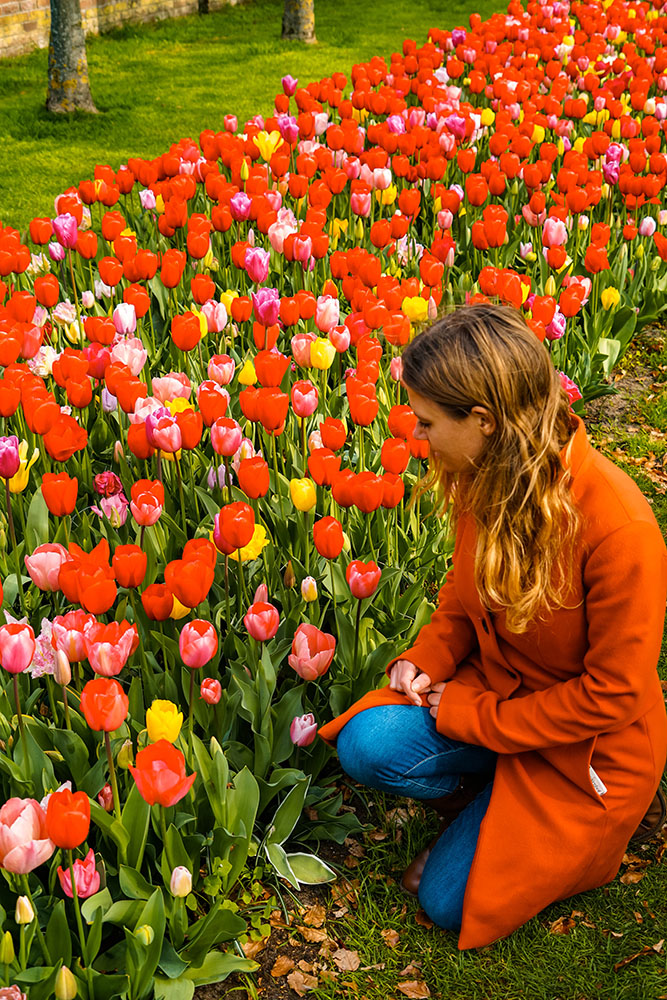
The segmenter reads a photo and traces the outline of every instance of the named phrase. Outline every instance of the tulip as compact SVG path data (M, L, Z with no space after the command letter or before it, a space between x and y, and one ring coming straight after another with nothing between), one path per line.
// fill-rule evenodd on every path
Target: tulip
M208 705L214 705L218 704L221 698L222 690L221 683L216 679L210 678L206 678L201 683L200 692L201 697Z
M52 639L55 649L63 652L69 663L82 661L87 655L85 641L85 635L88 629L97 622L95 617L80 609L69 612L63 616L57 616L53 619L52 628Z
M243 562L256 559L260 556L262 551L270 542L266 534L266 530L264 526L260 524L255 524L252 537L246 545L229 553L229 558L235 561L239 559Z
M100 875L96 868L94 850L90 848L84 860L75 860L72 866L74 877L74 884L78 899L84 899L93 895L100 889ZM71 870L59 866L57 872L61 887L66 896L73 898Z
M188 896L192 889L192 875L189 869L184 866L176 866L172 871L170 879L170 891L173 896L179 898Z
M32 628L28 624L16 623L0 626L0 660L2 667L10 673L15 675L26 670L32 661L35 651L35 636Z
M288 658L288 663L303 680L314 680L326 673L333 659L336 646L336 640L332 635L322 632L315 626L311 624L302 624L297 629L293 640L291 653Z
M78 992L78 985L76 979L68 967L64 965L59 968L55 981L54 990L56 1000L76 1000Z
M250 279L255 284L261 284L267 279L269 270L270 253L262 248L258 248L248 247L245 252L244 261L244 265Z
M4 965L6 969L10 965L15 961L15 951L12 936L9 931L5 931L3 936L0 939L0 964Z
M257 321L265 327L273 326L278 320L280 305L280 295L277 289L273 288L261 288L257 293L253 292L251 296L253 307Z
M296 91L298 84L298 79L288 74L281 78L281 83L284 94L288 97L293 96Z
M73 249L76 245L78 237L78 229L76 217L69 213L59 214L52 222L53 230L59 244L64 248L69 249Z
M30 924L34 920L35 914L29 898L25 894L17 897L15 912L15 922L20 925ZM0 994L0 1000L2 999Z
M114 552L112 560L112 567L119 585L126 588L135 588L141 585L145 577L147 569L147 555L137 544L118 545Z
M235 362L230 356L226 355L214 355L209 359L207 371L209 378L214 381L219 385L224 386L230 383L233 377L235 369Z
M146 728L150 742L155 743L159 740L166 740L170 743L174 743L178 737L182 727L183 715L172 701L155 699L146 712Z
M97 677L87 682L82 691L81 695L80 706L89 727L95 731L113 732L121 726L127 716L129 708L129 700L118 681L108 677Z
M276 633L280 623L280 616L276 607L268 603L262 602L255 602L249 608L244 617L244 624L251 637L260 642L269 641Z
M136 331L137 323L137 317L134 305L124 302L116 306L112 314L112 318L117 334L125 336L131 335ZM112 356L116 361L117 359L112 352ZM133 374L139 374L133 370Z
M290 738L293 744L299 747L303 747L311 745L316 737L317 729L317 725L313 713L308 713L301 716L295 716L290 726Z
M312 481L308 478L298 479L295 478L290 480L290 496L295 507L302 512L306 512L310 510L315 506L317 498L315 487Z
M620 293L616 288L608 287L602 291L600 298L603 308L608 311L616 307L620 301Z
M185 759L182 752L163 739L139 751L136 758L136 767L129 766L140 793L146 802L150 805L158 804L164 807L175 805L188 793L196 778L196 772L186 777L185 772Z
M216 453L223 456L229 457L235 454L240 446L243 439L243 432L240 426L234 419L222 416L215 420L211 426L210 430L211 436L211 442Z
M265 495L268 491L270 483L269 468L267 462L260 456L255 456L251 458L245 458L240 462L237 473L239 486L248 497L256 499Z
M47 543L36 547L31 556L25 556L24 561L32 582L41 590L47 592L53 592L59 590L59 584L58 579L61 566L63 562L70 558L66 549L58 543Z
M236 221L244 221L248 219L250 214L251 202L245 192L237 192L230 200L229 205L232 217Z
M301 583L301 592L303 600L308 603L316 601L318 597L318 590L316 580L311 576L306 576Z
M161 515L164 502L164 488L158 480L139 480L131 486L131 496L130 509L137 524L143 527L155 524Z
M213 540L218 550L227 555L247 545L252 538L255 525L255 519L253 509L242 501L236 501L221 508L214 520Z
M304 380L295 382L291 389L291 397L292 407L296 416L302 419L304 419L312 415L317 408L318 402L318 389L308 380Z
M110 812L113 810L114 802L114 797L111 785L107 782L98 794L97 799L98 802L106 812Z
M293 357L296 363L301 367L311 367L311 346L317 339L314 333L307 332L296 334L291 340L290 345Z
M365 563L359 560L354 560L349 565L346 572L346 579L349 585L352 595L359 600L366 598L375 593L381 578L381 571L375 562L371 561Z
M315 319L315 324L322 333L330 334L333 329L338 325L340 320L338 299L329 295L323 295L318 297L316 306Z
M19 445L19 468L16 474L10 478L8 482L10 492L15 494L22 493L26 488L28 484L30 470L39 457L39 450L34 448L30 458L28 458L28 446L26 441L22 440Z
M313 540L318 553L327 559L332 560L338 557L344 546L344 539L342 527L339 521L331 516L327 516L315 522L313 526Z
M74 793L66 787L52 793L49 798L46 813L46 827L48 835L57 847L70 850L76 848L87 838L90 825L90 803L86 794L82 791Z
M18 438L15 434L9 437L0 437L0 477L7 479L11 479L18 471L20 466L19 443Z
M320 370L328 370L332 365L337 352L336 349L329 339L323 338L319 338L311 343L310 350L310 358L311 366Z
M33 799L14 798L8 800L0 809L0 866L7 871L22 874L27 874L50 858L53 853L55 846L47 831L45 814L39 803Z
M54 656L54 665L53 676L56 683L61 687L65 687L71 683L72 676L70 663L65 653L60 649L56 649Z
M218 648L218 638L216 630L211 623L201 619L196 619L184 626L179 637L179 649L182 660L190 668L197 669L209 662L216 655Z
M118 622L114 621L109 624L97 622L89 627L85 633L84 639L86 650L86 655L94 672L103 677L112 677L120 673L127 661L132 651L134 643L138 638L137 626L126 621Z

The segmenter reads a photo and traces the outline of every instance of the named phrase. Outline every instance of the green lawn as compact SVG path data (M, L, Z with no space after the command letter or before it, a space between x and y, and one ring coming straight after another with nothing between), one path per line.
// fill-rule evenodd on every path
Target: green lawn
M24 230L31 218L53 214L53 196L91 174L96 163L110 163L115 169L130 156L156 157L183 136L197 136L205 128L221 129L224 114L237 113L240 123L256 113L270 114L282 76L289 72L304 84L340 70L348 74L353 64L399 50L406 36L425 43L429 27L465 24L472 6L459 0L376 0L368 4L347 0L316 0L317 45L284 42L280 39L282 0L254 0L210 14L121 29L100 37L89 37L87 49L92 93L100 115L50 116L44 108L47 76L47 51L0 62L0 133L3 145L0 161L0 220ZM474 7L486 17L502 6L489 0Z

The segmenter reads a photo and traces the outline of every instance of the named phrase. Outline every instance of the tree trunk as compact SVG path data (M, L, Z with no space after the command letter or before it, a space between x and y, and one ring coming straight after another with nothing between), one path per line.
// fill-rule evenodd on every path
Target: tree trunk
M209 0L198 0L198 13L201 15L209 13Z
M282 39L297 40L309 43L316 43L315 26L314 0L284 0L284 6L282 26Z
M49 44L47 110L54 113L70 113L77 109L97 113L89 87L87 60L80 4L80 0L50 0L51 20Z

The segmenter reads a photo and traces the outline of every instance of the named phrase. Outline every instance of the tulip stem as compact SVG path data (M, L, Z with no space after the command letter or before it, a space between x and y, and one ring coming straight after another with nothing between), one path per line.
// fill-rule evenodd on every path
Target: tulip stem
M242 605L239 611L239 615L241 616L243 607L248 607L248 602L243 572L241 552L241 547L237 551L237 570L238 574L240 599L242 600Z
M6 502L8 521L15 561L15 567L17 586L17 593L21 607L25 614L25 607L20 562L18 553L17 542L11 504L11 495L9 483L9 479L5 477Z
M72 283L72 287L75 300L77 319L77 335L78 344L80 347L82 336L82 331L81 318L78 294L74 273L71 248L68 248L68 256L70 272Z
M39 922L38 912L31 893L28 877L25 873L20 876L20 882L30 902L34 915L36 931L42 954L47 965L52 966L53 962L49 952L47 944Z
M19 950L19 963L21 971L25 971L27 960L26 951L25 932L26 928L24 924L21 924L19 928L20 939Z
M20 733L24 753L26 768L28 763L28 753L25 730L20 703L20 697L18 683L18 675L13 673L13 685L17 716Z
M78 895L75 879L73 864L73 853L70 848L67 851L72 893L78 932L80 941L81 954L88 981L88 995L90 1000L94 997L94 989L91 972L89 967L87 943L84 931L83 926Z
M167 830L165 816L165 806L160 806L159 808L160 826L163 846L166 851L167 837Z
M67 686L63 685L62 689L63 699L63 703L65 720L66 728L70 730L72 729L69 708L67 692Z
M178 484L181 513L184 533L187 541L188 532L187 531L187 526L182 479L181 473L180 462L179 458L175 454L174 459L176 470Z
M57 729L58 725L58 718L55 699L53 691L53 679L47 675L46 680L46 687L52 716L54 725Z
M231 624L230 608L229 599L229 558L227 554L225 554L224 565L225 593L226 617L228 628Z
M278 494L279 500L280 516L282 521L284 519L282 489L281 489L278 471L277 456L277 445L275 436L272 436L272 452L275 480L276 490Z
M194 709L195 669L190 667L190 679L189 702L189 743L191 760L194 761L193 731L194 723ZM162 809L160 814L163 820L163 813Z
M334 573L333 564L334 560L330 560L331 587L331 591L333 604L334 616L335 621L336 607L336 597L335 590Z
M354 676L356 679L358 671L358 658L359 636L361 612L361 599L359 599L357 606L355 629L354 658L353 662Z
M121 822L120 800L116 773L111 748L109 733L105 730L104 737L105 747L110 774L110 779L112 788L114 812L117 819Z
M304 416L300 419L301 427L301 437L303 460L303 474L304 478L308 476L307 459L308 455L307 454L306 425Z

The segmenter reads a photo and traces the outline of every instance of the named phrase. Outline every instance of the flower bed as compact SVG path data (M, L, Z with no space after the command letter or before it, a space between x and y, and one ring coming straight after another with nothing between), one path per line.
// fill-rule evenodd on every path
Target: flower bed
M330 751L315 738L316 727L379 682L385 663L427 620L451 553L445 529L426 501L406 502L429 457L400 384L400 351L421 325L455 303L495 297L520 309L552 355L574 408L608 390L607 376L639 327L661 314L667 302L665 222L666 17L659 4L510 4L507 14L449 32L433 29L425 46L406 40L402 51L304 87L286 75L270 120L224 118L224 130L181 140L161 157L96 168L95 176L57 198L54 219L33 219L28 239L0 225L0 473L6 485L1 562L6 624L0 625L0 739L3 965L6 983L31 997L191 997L195 987L253 967L238 944L261 932L244 918L238 903L257 865L297 887L333 877L329 868L302 844L345 837L356 825L326 774Z

